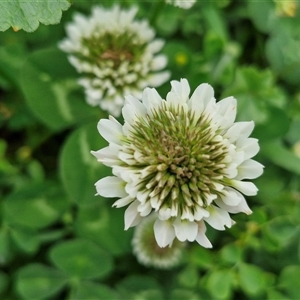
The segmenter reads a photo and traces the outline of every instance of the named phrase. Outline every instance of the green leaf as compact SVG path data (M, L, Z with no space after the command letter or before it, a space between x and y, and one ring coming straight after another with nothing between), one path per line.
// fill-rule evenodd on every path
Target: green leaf
M30 253L34 253L38 250L40 243L37 233L35 231L23 228L20 228L16 227L11 229L11 234L12 238L14 241L19 247L21 249L26 252Z
M99 204L81 207L79 209L78 216L75 224L75 228L77 236L89 239L114 255L118 255L132 252L131 251L131 245L132 231L124 231L124 209L111 208L111 205L107 206L103 199L98 199Z
M139 275L130 275L117 284L117 288L124 297L125 299L128 298L132 299L133 296L145 291L150 290L150 291L155 290L159 290L159 286L156 280L151 276Z
M231 293L231 289L233 282L234 277L232 276L234 275L231 270L227 269L222 269L224 270L215 270L211 272L208 276L207 281L207 288L211 295L216 299L220 299L227 298L229 297Z
M274 33L269 39L266 44L266 55L269 61L272 68L282 79L291 84L298 85L299 81L300 71L300 56L298 47L300 40L298 33L300 29L300 23L297 18L282 18L275 28Z
M101 284L89 282L80 282L78 287L73 291L71 295L70 300L74 300L93 299L103 299L116 300L120 299L115 291L108 287L108 286Z
M20 269L17 274L16 281L16 290L23 298L27 300L44 299L47 297L54 295L60 291L66 283L67 279L61 272L53 268L40 264L34 263L36 264L30 264Z
M191 265L189 265L181 271L178 275L178 280L181 286L185 288L191 288L196 287L197 284L199 280L198 272L197 268Z
M279 299L282 300L291 300L285 295L284 295L276 290L274 289L268 289L267 294L268 297L266 298L269 300Z
M270 107L276 107L282 109L287 101L284 94L275 84L274 74L268 69L264 70L260 70L254 67L242 67L237 69L235 79L231 86L230 86L224 91L223 96L233 96L237 99L238 107L238 111L237 120L240 121L254 120L257 124L265 124L272 116L269 111Z
M266 287L267 282L266 281L266 277L263 271L258 266L242 263L241 262L238 266L239 272L239 282L242 289L245 293L251 296L258 295L264 292Z
M297 224L295 224L290 216L278 216L271 220L264 226L263 231L266 234L273 240L277 242L280 246L283 246L289 242L291 238L299 232L299 229L297 228Z
M299 279L300 277L300 266L298 265L289 265L291 266L286 266L282 271L279 277L279 285L287 294L291 299L299 299L300 291Z
M190 252L189 259L192 264L201 268L203 268L208 269L212 267L214 262L213 263L213 259L212 252L211 251L202 247L198 247L197 245L191 249L193 250L191 251Z
M8 276L4 273L0 271L0 295L5 291L8 285L9 281Z
M103 147L107 146L107 142L101 137L97 130L97 122L84 126L73 132L68 138L62 148L62 151L60 157L60 172L65 189L73 201L80 205L85 205L99 202L102 198L99 196L95 197L96 190L94 184L100 179L112 173L109 168L98 162L96 158L89 152L92 150L98 150Z
M132 299L135 300L164 300L164 298L162 292L159 290L145 290L147 291L142 291L134 295L133 295Z
M15 223L30 228L37 229L46 227L56 221L57 219L66 208L69 205L64 196L59 189L48 183L44 184L32 184L9 195L4 203L4 217L7 222L13 224Z
M277 17L276 17L274 8L274 4L272 0L267 0L258 2L250 0L248 0L247 3L248 13L254 24L259 30L265 33L269 32L274 28L274 24L276 24Z
M176 289L171 291L171 295L169 299L176 300L181 300L185 299L192 300L198 300L203 299L205 298L200 298L197 294L189 290L180 289Z
M87 279L98 278L103 277L110 273L113 268L113 263L111 255L97 246L93 243L87 240L81 239L75 239L58 244L51 248L50 253L50 257L52 261L58 268L62 270L68 274L72 277L83 279Z
M261 141L267 141L284 136L288 131L289 130L290 122L289 118L284 110L279 108L270 106L266 106L267 112L267 117L264 123L262 124L257 124L254 129L253 134L253 135ZM273 120L275 120L280 120L280 123L279 121L277 122Z
M225 20L221 14L220 15L220 10L216 8L212 5L211 4L203 3L202 10L202 14L209 28L212 30L225 42L228 40L228 33L226 27Z
M179 10L172 6L165 6L163 10L164 11L161 11L156 21L156 27L159 34L163 36L169 36L173 34L177 29L179 25L179 20L180 10Z
M46 25L59 23L62 15L62 11L66 10L70 7L70 3L66 0L45 0L41 1L37 0L26 1L14 0L2 0L0 3L0 31L4 31L11 27L16 31L22 29L29 32L35 31L38 27L40 22Z
M298 157L288 149L284 146L280 143L282 142L275 140L277 141L272 141L261 144L261 153L265 156L271 161L275 164L287 170L299 175L300 173L300 158Z
M4 227L0 228L0 265L5 265L10 261L12 257L11 246L11 242L10 240L8 228Z
M26 53L24 45L20 43L16 43L16 44L9 45L2 47L0 47L0 73L8 81L7 85L3 87L7 88L11 87L11 83L15 84L17 87L19 80L19 71L21 67L21 66L24 62L24 57ZM0 1L0 5L1 7L1 3Z
M82 89L76 82L76 74L74 69L69 63L65 54L57 49L50 48L37 51L32 53L24 64L21 73L21 86L24 93L27 104L35 115L44 123L49 127L55 130L60 130L73 124L94 119L99 120L101 111L94 107L89 106L85 101Z
M234 264L242 260L242 255L243 253L241 247L240 247L235 244L228 244L221 249L220 254L221 259L225 262L230 264Z

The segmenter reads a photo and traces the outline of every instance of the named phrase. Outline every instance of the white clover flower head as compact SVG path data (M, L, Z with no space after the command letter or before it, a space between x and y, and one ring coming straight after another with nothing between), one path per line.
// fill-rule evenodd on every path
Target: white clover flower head
M254 128L254 122L235 122L237 104L235 97L229 97L217 102L214 96L214 90L208 83L200 84L189 98L190 88L186 78L179 81L171 81L172 89L163 100L154 88L145 88L141 101L132 96L127 96L123 110L124 126L113 118L99 120L98 127L100 134L109 142L109 146L91 153L102 163L112 168L113 175L99 180L95 185L98 194L105 197L116 197L121 198L112 205L118 207L129 205L125 212L125 229L137 225L141 220L152 212L156 213L157 218L154 224L154 233L159 247L165 247L171 244L176 237L180 242L189 241L196 241L204 247L213 247L205 234L206 230L205 223L218 230L225 230L225 226L230 228L234 222L228 213L252 213L243 195L250 196L256 195L258 190L252 182L243 180L256 178L262 174L263 166L251 158L259 152L258 139L248 137Z
M148 86L156 87L159 86L169 79L170 75L168 71L161 71L167 64L167 56L158 53L164 45L164 41L160 39L155 39L155 32L149 26L146 20L138 21L133 19L137 12L137 8L133 7L127 10L122 9L117 5L108 9L97 6L93 8L91 16L85 17L84 15L77 13L72 23L67 24L66 29L67 37L59 43L59 48L69 54L68 58L70 63L75 67L78 72L84 74L79 80L79 84L85 88L86 100L91 106L98 106L115 116L119 116L122 108L124 104L123 95L131 94L136 97L140 97L143 89Z
M182 256L183 249L186 244L176 240L168 247L161 248L157 243L154 234L153 226L155 221L157 217L155 213L153 213L143 219L135 228L134 235L132 240L133 252L136 256L139 263L144 265L148 267L152 267L160 269L169 269L176 266L180 263Z
M186 9L190 9L196 2L196 0L166 0L166 3L171 4L180 8Z

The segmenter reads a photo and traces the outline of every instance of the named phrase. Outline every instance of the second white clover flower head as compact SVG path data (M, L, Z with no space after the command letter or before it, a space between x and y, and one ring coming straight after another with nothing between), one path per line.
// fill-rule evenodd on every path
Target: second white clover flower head
M155 39L155 32L149 26L146 20L139 21L134 19L138 9L135 7L125 10L117 6L107 9L98 6L93 8L91 16L87 17L77 12L72 23L67 24L66 29L67 37L59 43L59 48L69 54L68 59L78 72L83 74L78 83L85 88L86 98L87 102L92 106L99 106L114 116L119 116L124 103L124 95L130 94L136 97L140 97L143 89L148 86L157 87L161 85L169 79L170 74L166 71L161 71L167 64L167 56L158 53L164 45L164 41L160 39Z
M225 226L229 228L234 223L229 214L243 212L247 214L252 213L243 195L252 196L257 194L257 188L252 182L243 180L254 179L262 174L263 166L251 158L259 152L258 140L249 137L254 127L254 122L235 122L237 103L235 97L229 97L217 102L214 96L214 89L208 84L200 84L189 98L190 89L187 79L179 81L171 81L172 89L163 100L154 88L145 88L141 101L132 96L127 96L123 110L124 126L113 118L100 120L98 126L99 133L109 142L108 146L92 153L101 163L112 168L113 175L99 180L96 184L97 193L102 196L120 198L112 206L120 207L129 205L125 212L125 229L139 224L142 219L150 214L155 214L154 232L157 243L161 247L170 246L175 238L182 242L187 241L196 241L204 247L213 247L206 236L206 223L217 230L225 230Z
M175 239L171 246L163 248L159 247L155 239L153 228L154 223L156 219L155 213L150 215L151 216L146 217L136 226L132 242L133 252L136 256L138 261L142 264L148 267L152 267L160 269L169 269L176 266L180 263L185 243L182 243Z
M196 2L196 0L166 0L166 3L171 4L180 8L186 9L190 9Z

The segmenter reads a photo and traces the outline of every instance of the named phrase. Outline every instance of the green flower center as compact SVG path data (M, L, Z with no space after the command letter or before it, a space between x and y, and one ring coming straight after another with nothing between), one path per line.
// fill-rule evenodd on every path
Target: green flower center
M158 197L160 205L168 208L172 207L173 202L177 202L177 206L182 213L184 207L188 206L192 211L196 204L204 207L208 206L207 195L212 194L216 195L220 194L217 186L223 182L225 164L222 162L227 154L227 148L219 135L220 132L212 130L209 119L203 114L196 121L194 114L190 112L185 112L182 107L176 108L172 107L168 107L164 104L161 108L154 110L152 115L137 121L134 125L134 130L131 134L127 142L132 150L132 154L136 155L136 150L140 153L139 158L134 165L135 170L139 170L141 175L140 183L138 187L140 191L150 190L149 199L153 197Z
M111 68L117 69L123 61L135 62L138 61L145 49L145 43L139 42L137 37L134 34L125 32L123 33L115 33L107 32L100 35L94 35L88 38L83 38L82 43L89 51L89 59L91 63L97 63L97 65L101 66L103 62L111 61Z

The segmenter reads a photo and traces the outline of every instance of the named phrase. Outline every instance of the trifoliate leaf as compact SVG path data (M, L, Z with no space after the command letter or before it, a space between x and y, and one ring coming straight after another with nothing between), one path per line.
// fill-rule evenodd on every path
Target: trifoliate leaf
M62 11L66 10L70 7L70 3L66 0L42 0L44 1L36 0L27 1L15 0L2 0L0 3L0 31L4 31L11 27L16 31L22 29L28 32L32 32L36 30L40 23L47 25L59 23L62 15Z
M70 276L82 279L88 279L104 277L111 272L113 268L113 264L112 257L108 252L106 252L93 243L88 240L80 239L75 239L63 242L52 247L50 251L50 257L53 264L66 273Z
M66 278L64 274L58 270L48 266L40 264L35 263L33 264L29 264L19 270L17 274L16 281L16 289L18 293L22 296L22 299L26 299L30 300L37 299L45 299L45 298L55 294L62 289L66 282Z

